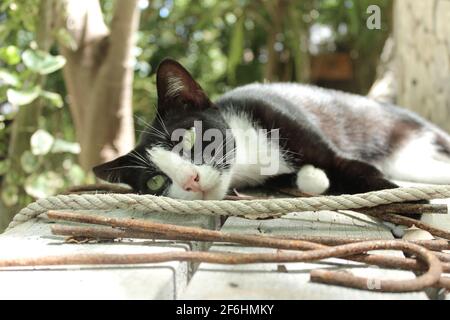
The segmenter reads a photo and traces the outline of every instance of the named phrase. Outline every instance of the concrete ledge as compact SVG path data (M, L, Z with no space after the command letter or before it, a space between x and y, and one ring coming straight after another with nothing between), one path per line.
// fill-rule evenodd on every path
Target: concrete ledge
M318 268L331 268L350 271L360 276L396 279L415 277L413 273L405 271L389 270L381 269L339 259L327 259L317 263L261 264L229 266L206 264L201 264L181 298L186 299L428 299L424 292L395 294L366 291L313 283L309 281L309 271ZM339 235L352 237L364 237L376 239L392 239L392 234L374 220L362 215L350 212L344 214L328 212L292 214L278 220L256 221L250 221L238 218L229 218L221 230L229 232L252 233L269 233L287 236L303 235L308 234L322 236L334 236ZM266 249L216 244L209 250L214 251L226 251L254 253L264 251L273 253L274 249ZM389 252L385 254L402 255L398 252Z
M73 266L63 267L59 266L32 268L15 268L0 271L0 299L158 299L176 299L185 288L196 266L186 262L172 262L145 265L109 266ZM185 243L169 241L135 240L116 242L77 244L63 243L63 237L53 236L50 231L51 223L44 216L24 223L0 235L0 258L27 257L34 257L48 255L58 255L78 253L113 253L117 254L142 253L154 253L172 251L203 250L207 249L209 244L193 242ZM161 222L215 229L217 225L215 218L200 216L162 215L151 215L143 213L133 213L117 211L102 213L117 217L130 217L147 219Z

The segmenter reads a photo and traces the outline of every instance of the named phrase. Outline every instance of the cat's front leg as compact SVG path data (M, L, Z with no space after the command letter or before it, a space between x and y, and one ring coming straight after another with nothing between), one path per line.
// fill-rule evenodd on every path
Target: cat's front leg
M330 192L334 194L341 194L346 193L350 194L361 193L386 189L398 188L398 186L394 183L386 179L380 171L372 165L368 163L356 160L348 159L339 159L336 162L334 167L327 171L330 181L331 181Z
M320 195L326 193L336 194L349 193L349 194L360 193L385 189L397 188L399 186L384 178L381 172L371 165L360 161L346 159L343 161L341 160L338 166L334 169L325 171L310 164L303 165L297 173L296 180L296 186L302 192L314 195Z
M302 166L297 173L296 181L296 185L299 190L305 193L313 195L319 195L324 194L328 190L330 186L330 182L328 178L326 173L322 169L314 167L313 165L308 164Z

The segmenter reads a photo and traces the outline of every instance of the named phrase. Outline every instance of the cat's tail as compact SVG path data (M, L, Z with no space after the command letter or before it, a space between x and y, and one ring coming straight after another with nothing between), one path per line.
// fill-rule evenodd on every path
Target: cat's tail
M429 125L408 139L404 145L400 148L388 159L382 165L382 172L388 177L393 180L433 184L450 184L450 135L441 130L436 127Z

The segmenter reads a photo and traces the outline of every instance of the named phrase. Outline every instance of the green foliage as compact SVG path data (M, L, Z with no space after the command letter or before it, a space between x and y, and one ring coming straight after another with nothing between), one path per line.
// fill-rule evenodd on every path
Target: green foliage
M36 198L53 194L62 188L77 182L82 183L87 176L76 163L76 157L80 150L79 143L69 141L74 139L74 134L68 108L64 108L65 103L63 98L65 91L61 74L61 70L65 63L65 58L57 54L57 48L52 48L52 54L39 50L36 43L36 26L38 14L38 0L18 1L8 0L0 4L0 43L7 44L0 47L0 180L1 184L0 197L4 205L13 206L19 203L24 204L32 197ZM37 128L23 128L33 134L29 142L30 149L22 153L17 164L8 159L8 142L10 138L15 116L20 108L38 108L42 109ZM46 75L48 87L42 88L39 78ZM24 188L27 195L22 199L20 188ZM21 171L14 170L19 166Z
M0 59L4 61L6 64L11 65L17 65L21 60L20 55L20 51L17 47L10 45L0 49Z
M389 11L392 4L392 0L362 0L358 1L338 0L327 0L323 1L319 1L319 9L320 15L317 21L332 26L335 31L336 41L341 48L367 53L380 46L380 40L384 40L389 29L389 19L390 21ZM366 10L371 5L378 5L382 11L382 30L371 30L366 27L366 22L368 17ZM343 33L338 30L345 26L348 32Z
M28 49L23 52L22 57L24 65L30 70L34 72L42 75L46 75L54 72L60 69L65 65L66 61L64 57L59 55L57 56L53 56L45 52L38 50L32 50Z
M40 86L34 86L34 87L27 89L19 90L11 89L7 89L6 95L7 95L8 102L12 104L12 105L19 106L27 105L31 103L37 98L39 97L41 90Z
M4 69L2 70L0 70L0 85L2 86L6 86L17 87L21 85L21 83L17 74L13 73L10 72Z
M245 16L242 14L237 20L233 28L230 43L228 57L228 66L227 70L228 74L228 82L232 84L236 83L236 69L241 61L244 50L244 28Z

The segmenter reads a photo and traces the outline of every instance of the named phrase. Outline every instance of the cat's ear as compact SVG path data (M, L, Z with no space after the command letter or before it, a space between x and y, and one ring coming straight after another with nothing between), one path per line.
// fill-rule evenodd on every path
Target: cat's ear
M204 109L210 107L212 104L204 91L201 87L184 67L176 61L172 59L165 59L159 64L157 72L157 82L158 102L158 106L163 108L168 106L173 107L191 106L200 109Z
M128 184L132 186L133 182L133 174L136 171L131 168L136 165L129 153L113 160L96 166L92 169L97 178L113 183L123 183Z

